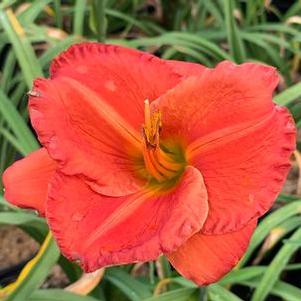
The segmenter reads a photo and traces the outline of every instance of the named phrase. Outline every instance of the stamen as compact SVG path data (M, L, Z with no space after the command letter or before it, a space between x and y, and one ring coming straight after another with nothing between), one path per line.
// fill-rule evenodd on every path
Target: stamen
M164 152L160 147L160 141L159 137L161 126L161 112L158 110L151 113L149 101L145 100L144 104L144 108L145 122L143 126L143 137L144 135L143 151L145 166L150 175L158 181L162 182L174 177L178 172L181 168L182 164L175 162L172 156Z
M149 101L147 98L144 102L144 108L145 122L145 126L146 128L150 128L151 126L151 121L150 106Z
M159 143L159 133L161 126L161 115L160 111L156 111L152 113L150 111L150 105L148 100L145 100L144 104L145 114L145 123L143 128L144 132L144 135L149 147L156 147Z

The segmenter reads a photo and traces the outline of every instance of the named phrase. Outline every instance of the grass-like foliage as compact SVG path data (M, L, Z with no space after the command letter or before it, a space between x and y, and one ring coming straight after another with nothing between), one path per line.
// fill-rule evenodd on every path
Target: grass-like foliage
M40 147L28 122L27 99L26 93L30 89L34 78L48 75L49 64L54 57L69 46L80 41L91 40L123 45L151 52L163 58L196 62L211 67L226 59L239 63L247 61L262 62L277 67L282 77L277 93L274 98L275 102L288 107L294 116L297 127L301 127L301 83L297 83L300 77L301 41L301 1L222 0L52 0L1 0L0 8L0 174L16 159ZM43 245L37 257L23 271L23 276L11 286L0 290L0 294L9 301L97 301L196 301L200 300L227 301L249 300L253 301L276 300L301 301L301 278L295 278L301 269L297 252L301 244L301 199L294 195L281 194L272 210L259 223L247 252L236 268L219 282L204 288L198 288L191 282L179 276L171 267L166 259L162 257L157 262L108 268L99 284L87 295L81 295L65 290L40 288L53 266L58 262L72 283L80 278L81 272L76 264L69 262L61 256L53 240L47 235L48 229L45 221L28 211L18 209L10 205L0 195L0 224L16 225L26 232ZM5 247L0 243L0 250Z

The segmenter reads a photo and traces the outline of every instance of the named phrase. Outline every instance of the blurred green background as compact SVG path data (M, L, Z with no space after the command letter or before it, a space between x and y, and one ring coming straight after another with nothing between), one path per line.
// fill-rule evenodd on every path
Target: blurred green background
M69 46L84 40L92 40L123 45L151 52L163 58L196 62L211 67L225 59L240 63L247 61L261 62L277 67L281 75L281 81L274 99L279 104L287 106L294 115L297 127L301 127L301 94L300 71L301 45L301 1L277 0L131 0L80 0L66 1L52 0L18 1L3 0L0 4L0 173L15 160L38 148L38 143L28 121L27 100L26 92L30 90L34 78L41 76L47 77L49 64L54 57ZM271 211L262 218L245 256L235 269L218 283L200 289L191 282L180 277L163 257L154 262L105 269L105 274L88 296L78 295L61 288L81 278L81 272L77 265L69 262L61 256L53 240L49 236L44 243L45 247L30 267L25 267L24 276L14 287L1 289L15 280L26 262L38 251L34 247L24 260L18 258L9 266L3 266L8 260L7 254L25 246L21 244L9 245L3 235L3 229L10 235L15 235L16 227L29 235L21 238L27 240L30 236L40 244L44 241L48 231L45 221L29 211L21 210L11 206L0 196L0 299L12 301L142 301L199 301L278 300L301 301L301 254L299 250L301 245L301 182L299 178L300 154L296 151L293 161L293 167L283 191ZM53 266L59 267L61 276L56 284L49 282L49 274L53 275Z

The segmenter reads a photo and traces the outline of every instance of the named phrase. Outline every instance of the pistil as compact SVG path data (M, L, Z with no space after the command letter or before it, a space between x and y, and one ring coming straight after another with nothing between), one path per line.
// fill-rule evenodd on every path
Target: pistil
M162 150L160 146L160 131L162 126L161 119L161 112L157 110L151 113L149 101L145 99L144 108L145 118L145 122L143 126L143 154L144 158L145 166L149 174L159 182L163 182L176 176L181 168L183 164L178 163L173 159L172 154L167 153Z

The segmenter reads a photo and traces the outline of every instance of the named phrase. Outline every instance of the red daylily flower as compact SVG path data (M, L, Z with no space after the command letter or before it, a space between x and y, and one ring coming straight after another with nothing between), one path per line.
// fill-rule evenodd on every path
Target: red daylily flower
M121 47L94 43L83 43L72 46L52 62L50 79L36 79L29 101L30 118L43 147L9 167L3 177L6 199L17 206L36 209L45 216L64 255L73 260L79 260L85 271L93 271L104 266L153 260L163 253L179 273L201 285L216 281L231 269L244 254L259 217L270 208L281 188L290 167L289 159L295 146L295 125L288 111L272 102L272 94L279 80L275 68L253 63L238 65L225 61L212 70L197 64L162 60L146 53Z

